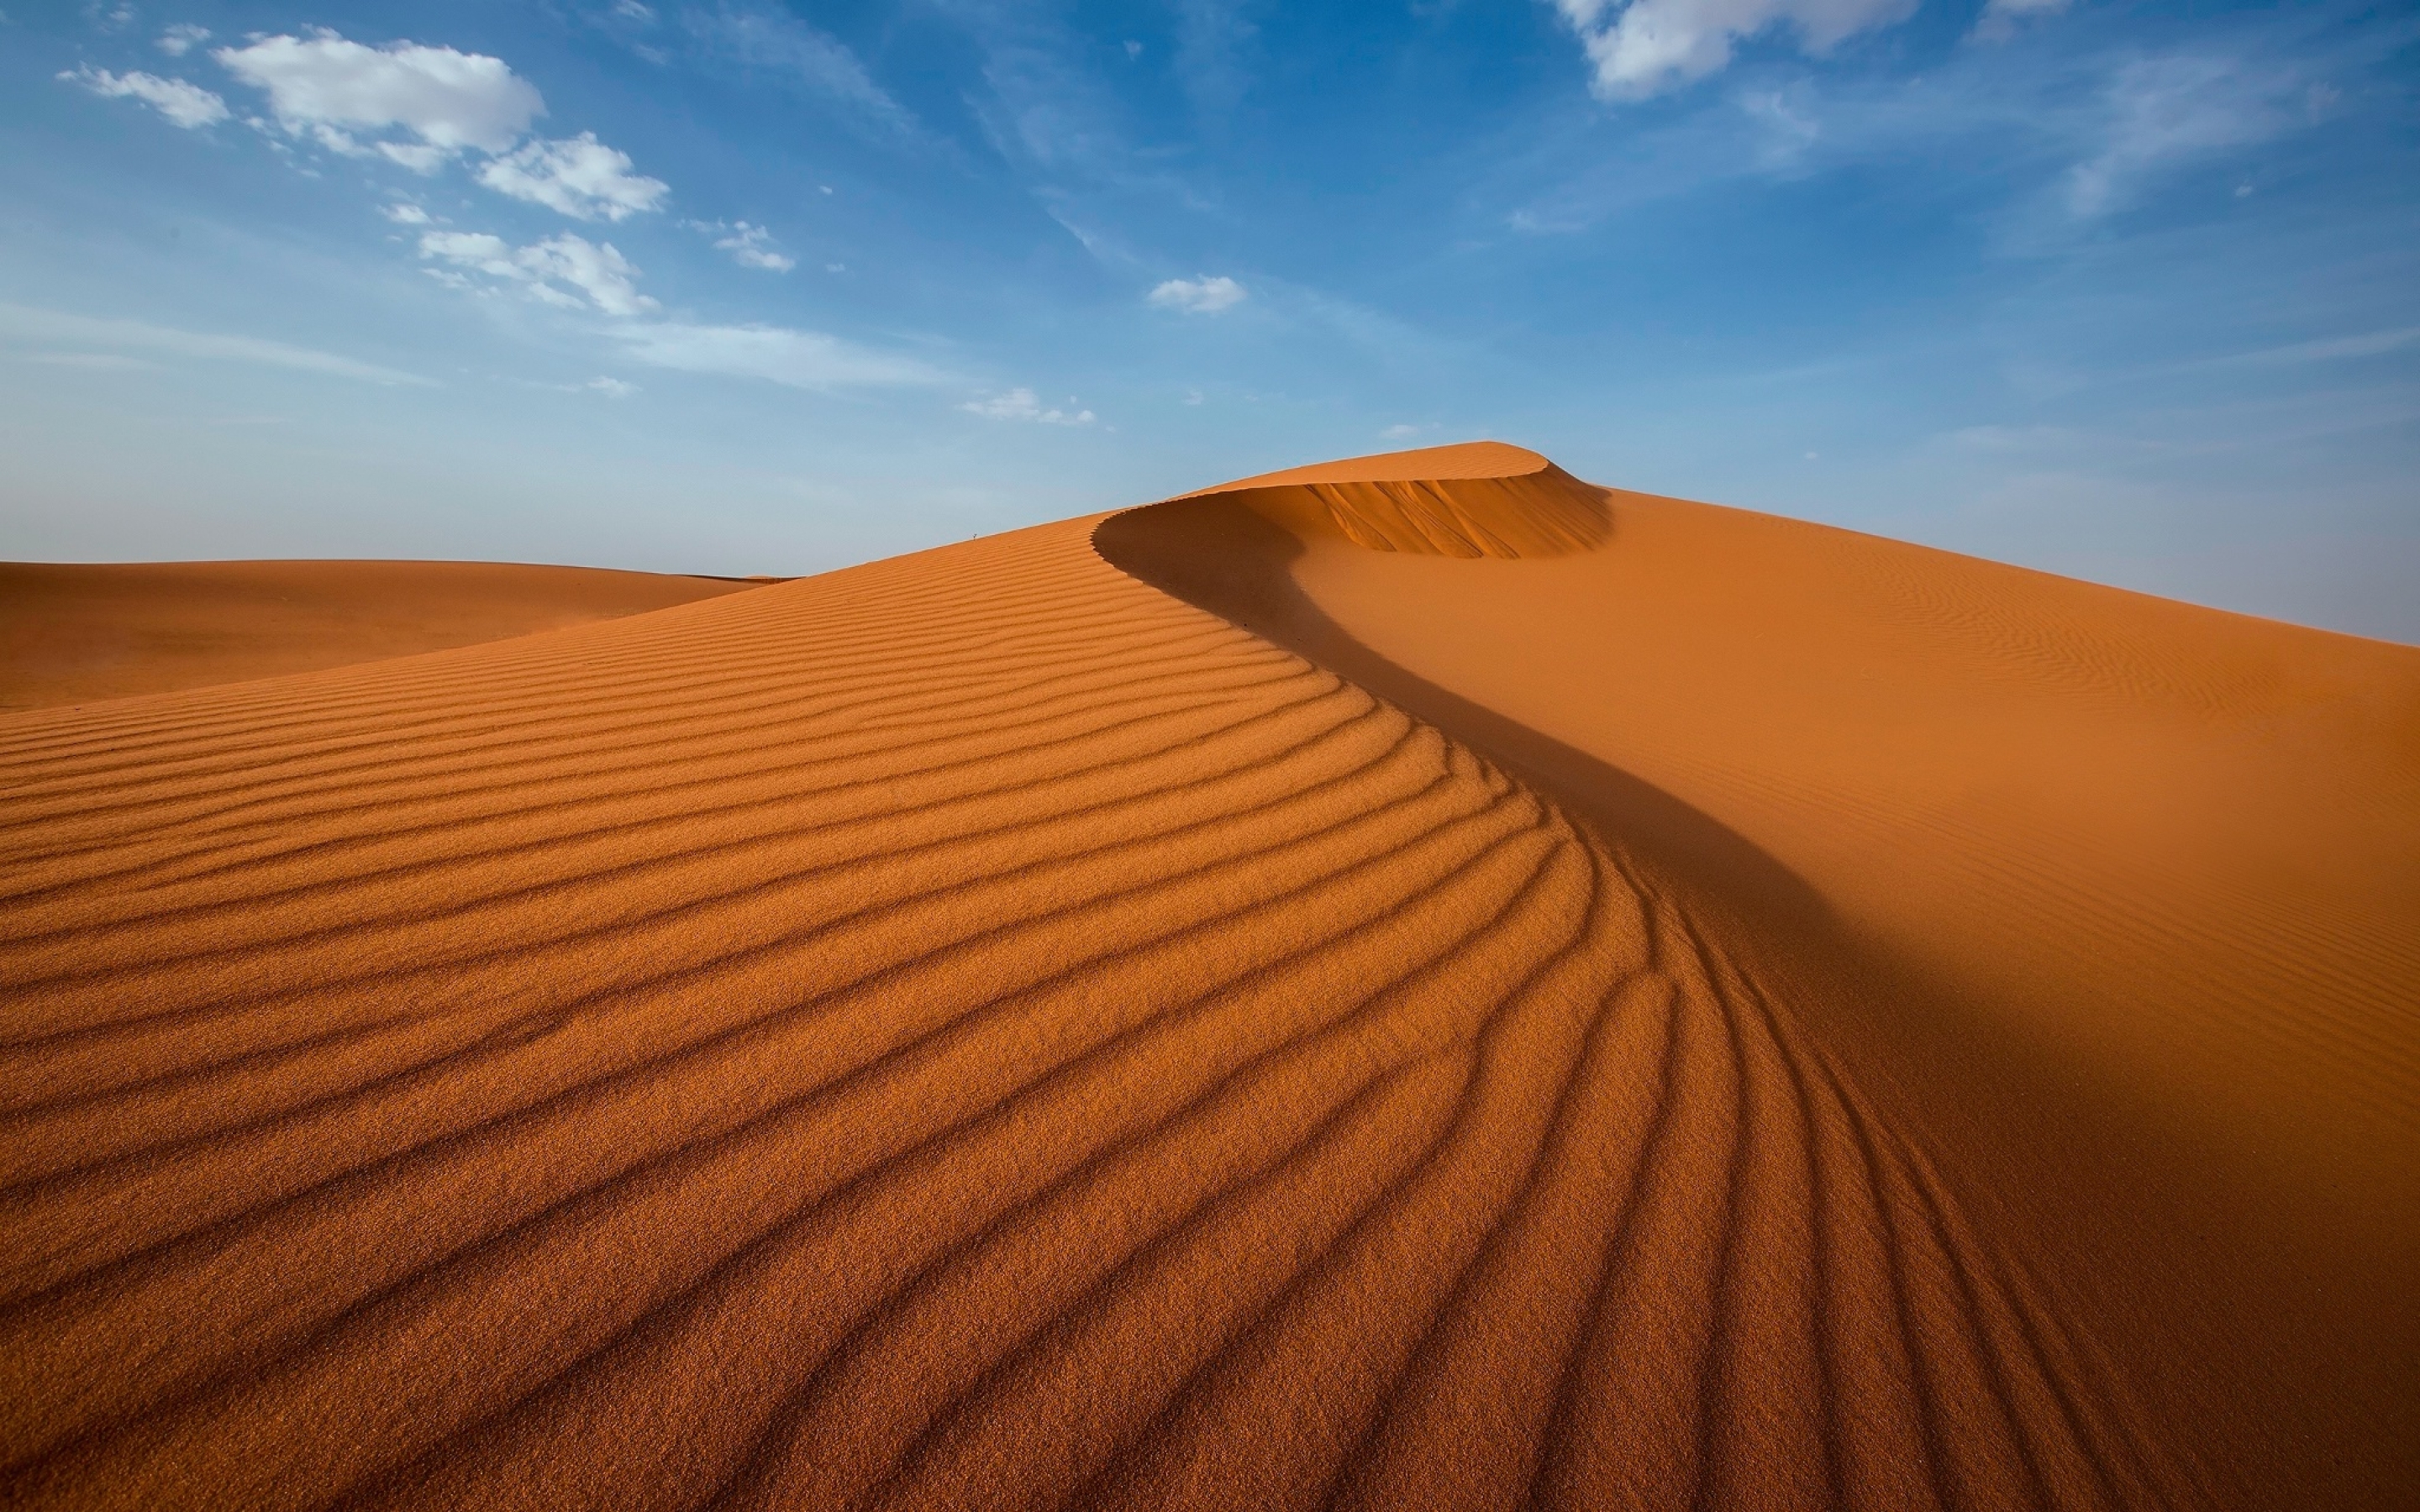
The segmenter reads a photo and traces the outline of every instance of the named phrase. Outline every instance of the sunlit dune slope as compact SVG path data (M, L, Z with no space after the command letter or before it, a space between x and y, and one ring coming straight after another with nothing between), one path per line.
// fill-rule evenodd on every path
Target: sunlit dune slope
M746 581L598 569L467 563L278 561L88 564L0 563L0 710L80 702L310 671L511 637L661 608L752 586Z
M1738 922L1819 1011L1825 1041L1937 1141L2005 1219L2071 1275L2178 1413L2246 1466L2272 1454L2268 1497L2333 1463L2377 1489L2420 1472L2420 651L2185 606L1801 522L1614 490L1598 493L1600 549L1450 562L1441 550L1376 550L1311 495L1367 466L1533 474L1545 459L1492 442L1252 478L1111 521L1102 548L1127 568L1256 628L1475 742L1675 872L1695 898Z
M2020 1170L1967 1066L1896 1056L1897 964L1860 954L1841 903L1752 835L1427 674L1375 658L1295 578L1323 548L1478 575L1595 561L1625 548L1629 506L1477 449L1335 472L1293 530L1222 498L1061 524L573 629L339 670L0 718L0 1496L25 1506L2217 1506L2273 1504L2282 1486L2390 1505L2400 1419L2364 1361L2337 1404L2374 1442L2347 1455L2281 1377L2242 1369L2240 1401L2202 1421L2129 1322L2163 1270L2080 1263L2055 1218L2106 1215L2106 1193L2081 1179L2012 1205L1993 1183ZM1908 1001L1957 1034L1963 999L1909 969ZM2275 1300L2185 1277L2266 1328ZM1983 1063L2053 1078L1998 1048Z

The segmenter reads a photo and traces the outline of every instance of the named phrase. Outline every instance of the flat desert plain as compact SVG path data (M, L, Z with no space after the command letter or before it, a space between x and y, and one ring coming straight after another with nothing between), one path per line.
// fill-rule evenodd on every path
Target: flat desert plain
M2420 1436L2420 650L2226 614L1818 526L1583 485L1532 452L1479 443L1339 462L783 583L424 563L5 569L0 822L0 1500L29 1507L2381 1508L2414 1504Z

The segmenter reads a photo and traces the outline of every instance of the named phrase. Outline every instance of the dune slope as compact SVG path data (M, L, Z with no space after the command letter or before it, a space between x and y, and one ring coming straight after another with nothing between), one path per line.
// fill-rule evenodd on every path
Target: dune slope
M746 581L599 569L469 563L276 561L86 564L0 563L0 711L89 702L311 671L495 640L658 609L752 586Z
M1230 572L1171 579L1216 500L1110 520L1077 520L608 623L381 663L0 719L0 1487L13 1504L147 1506L2127 1506L2248 1504L2263 1485L2219 1433L2179 1421L2104 1311L2075 1307L2040 1226L2000 1216L1956 1121L1897 1086L1811 944L1832 905L1745 833L1666 794L1544 770L1536 732L1434 681L1380 690L1300 650L1300 592L1244 532ZM1459 453L1414 476L1347 468L1315 501L1393 548L1351 550L1476 571L1618 552L1621 513L1526 463Z
M2062 1311L2129 1356L2177 1435L2204 1441L2251 1505L2328 1496L2393 1505L2420 1466L2420 651L2212 611L1804 523L1642 495L1599 492L1601 549L1537 548L1454 562L1440 548L1366 549L1367 533L1314 501L1369 468L1555 477L1543 456L1495 444L1335 463L1214 488L1105 526L1103 549L1131 570L1254 627L1473 741L1685 882L1700 911L1729 921L1733 948L1789 979L1823 1040L1988 1202L1994 1230L2061 1283Z

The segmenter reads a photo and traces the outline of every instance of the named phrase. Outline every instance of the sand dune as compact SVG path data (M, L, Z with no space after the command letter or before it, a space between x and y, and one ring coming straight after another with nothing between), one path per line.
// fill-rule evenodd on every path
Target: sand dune
M0 563L0 711L88 702L311 671L512 637L661 608L751 586L744 581L597 569L488 563L353 562L228 562L95 564Z
M1984 565L1703 507L1590 490L1514 448L1473 447L1355 462L574 628L436 654L1 719L0 1487L25 1506L2204 1506L2395 1504L2414 1447L2405 1281L2412 1196L2390 1143L2292 1213L2369 1210L2335 1245L2289 1242L2288 1211L2214 1234L2184 1224L2309 1186L2348 1140L2402 1138L2414 974L2400 951L2419 655L2159 606L2159 633L2010 590ZM2207 855L2159 856L2149 882L2086 867L2127 791L2242 710L2310 778L2304 806L2210 829L2287 868L2149 895ZM1977 760L1979 790L2024 762L1943 710L1956 691L2016 701L2004 743L2064 709L2068 786L1975 815L1928 762ZM1834 579L1879 550L1952 628ZM1791 682L1822 647L1756 642L1830 633L1869 703ZM2187 707L2140 748L2140 648ZM1746 681L1688 700L1623 669L1678 667ZM2236 636L2285 670L2241 701ZM2263 1113L2302 1132L2271 1147L2228 1134ZM2274 1075L2241 1075L2233 1036L2273 1047ZM1967 866L2025 879L1979 909ZM2150 1070L2143 1038L2210 1039Z

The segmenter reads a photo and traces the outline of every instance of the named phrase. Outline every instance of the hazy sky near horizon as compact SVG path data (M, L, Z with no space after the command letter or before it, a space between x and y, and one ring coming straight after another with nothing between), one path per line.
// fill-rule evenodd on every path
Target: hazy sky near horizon
M1815 518L2220 606L2420 641L2420 19L2409 8L1981 0L1422 0L1419 3L982 4L980 0L427 0L416 5L0 2L0 558L59 560L334 556L513 559L721 573L813 571L1326 457L1489 436L1537 448L1590 480Z

